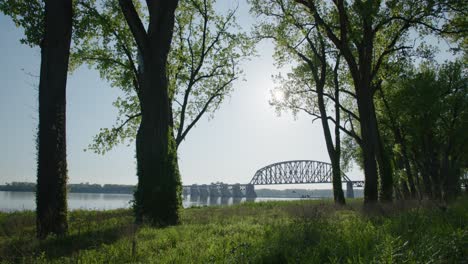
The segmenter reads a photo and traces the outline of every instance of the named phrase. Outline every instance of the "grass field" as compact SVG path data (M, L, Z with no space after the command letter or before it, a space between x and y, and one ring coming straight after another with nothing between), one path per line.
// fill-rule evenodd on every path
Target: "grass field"
M337 207L330 201L303 201L248 203L229 207L208 207L184 209L182 213L182 223L178 226L166 228L154 228L147 226L134 226L131 210L95 211L73 211L69 214L70 222L70 231L67 237L50 237L44 241L39 241L34 238L35 220L33 212L0 213L0 262L5 263L468 263L468 200L465 196L445 208L430 202L421 203L415 202L398 203L362 210L362 200L351 200L347 206Z

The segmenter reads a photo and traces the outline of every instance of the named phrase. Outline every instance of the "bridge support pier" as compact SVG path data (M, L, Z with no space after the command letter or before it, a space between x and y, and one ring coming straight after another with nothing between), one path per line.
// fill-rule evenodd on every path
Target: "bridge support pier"
M230 189L229 191L229 186L226 184L221 184L220 187L221 196L224 197L231 197L232 195Z
M240 184L235 184L232 186L231 193L232 191L232 196L236 198L241 197L243 197L243 194L241 190Z
M346 197L349 198L354 198L353 182L349 181L347 182L346 183Z
M207 185L203 184L204 185L200 185L199 188L199 193L200 197L208 197L210 193L209 194L209 189Z
M198 185L194 184L190 186L190 191L189 191L191 196L193 197L195 196L199 196L199 194L200 194Z
M249 198L256 198L257 196L255 192L255 189L253 184L247 184L245 188L246 188L246 197Z
M190 193L190 188L184 187L182 189L182 193L183 197L185 197L189 195Z
M221 196L217 185L213 184L209 185L209 196L212 197L217 197Z

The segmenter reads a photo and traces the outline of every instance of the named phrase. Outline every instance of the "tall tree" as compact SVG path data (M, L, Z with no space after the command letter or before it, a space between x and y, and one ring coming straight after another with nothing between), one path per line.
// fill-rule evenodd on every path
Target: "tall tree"
M145 14L139 2L125 1L102 1L100 6L85 0L77 3L87 15L87 21L96 26L75 47L73 55L74 66L84 63L94 66L112 85L120 88L125 92L125 96L117 100L114 104L119 110L118 124L112 128L103 128L89 148L99 153L104 153L123 141L137 139L137 155L139 183L135 197L135 208L138 219L149 218L153 223L162 225L176 223L170 216L159 216L157 211L174 210L155 203L156 198L162 203L166 203L160 197L164 195L173 197L170 204L180 197L170 190L154 191L156 185L167 184L157 177L166 177L169 182L171 177L179 178L179 175L150 175L141 170L144 166L142 147L144 126L143 122L146 110L154 112L159 103L149 102L143 91L149 89L146 78L155 74L151 71L146 72L150 58L146 58L128 16L125 10L134 10L138 14ZM169 109L163 110L169 112L169 119L166 120L171 141L176 138L169 155L176 155L176 149L202 116L213 113L232 89L232 83L242 75L238 63L252 53L253 44L244 33L238 31L234 16L235 10L229 11L226 17L215 13L213 0L194 0L181 2L173 18L171 32L174 36L171 40L171 48L165 56L164 70L166 75L165 86ZM148 51L153 54L156 50L156 35L150 37L152 27L157 28L150 16L134 16L137 26L149 21L148 31L143 32L143 40L155 38ZM151 126L157 120L149 120ZM181 180L177 179L176 185L180 185ZM121 21L129 23L129 27ZM152 108L147 110L144 105Z
M379 120L382 120L381 125L388 128L393 138L388 141L394 143L394 147L388 149L391 149L394 158L395 168L395 172L401 172L398 176L400 192L404 198L414 198L419 197L413 169L410 163L410 159L409 155L405 129L399 123L396 115L397 111L391 107L386 97L385 89L379 88L379 99L380 104L376 104L378 109L380 105ZM385 136L385 129L384 127L383 138L387 138L390 136ZM397 185L397 181L395 181L395 185ZM403 177L403 172L406 177Z
M0 9L5 13L11 16L16 23L24 28L26 37L22 42L32 46L39 45L41 49L41 59L39 93L39 126L37 140L38 157L37 164L36 217L37 236L42 239L51 233L62 235L66 233L68 228L67 215L67 194L66 190L67 176L66 137L66 87L72 30L72 0L18 1L0 1Z
M169 92L169 84L167 76L167 63L172 41L176 9L179 1L147 0L146 4L149 17L148 29L146 30L132 0L119 0L119 4L137 45L138 52L141 57L141 63L138 74L140 89L138 94L141 111L141 121L136 138L136 149L138 182L135 194L135 210L137 221L141 222L146 219L153 224L163 226L177 224L179 220L179 208L181 204L181 184L177 158L176 145L172 129L171 99Z
M72 30L72 0L45 0L45 34L41 44L41 62L39 92L39 120L38 145L37 189L36 193L37 213L37 233L39 237L44 238L50 233L63 234L67 232L67 193L66 188L67 176L66 141L66 87Z
M310 15L290 1L276 0L267 2L261 1L252 1L252 11L260 17L260 21L257 27L257 36L263 39L271 39L276 43L275 55L277 62L281 65L292 62L298 64L286 78L278 77L281 83L280 87L273 92L274 97L272 103L279 111L290 110L295 114L299 111L305 112L321 121L328 153L332 164L334 198L336 203L341 204L345 203L342 187L342 173L340 164L341 150L341 143L340 130L344 128L341 121L341 111L354 115L340 104L340 91L344 91L339 81L340 56L313 24L309 23ZM334 138L330 128L330 121L334 122ZM333 106L331 112L328 102L332 102ZM276 94L280 94L279 98L275 98ZM344 131L351 133L348 129ZM334 62L334 66L329 65Z
M344 127L346 126L342 121L342 112L350 112L340 104L340 90L338 74L339 64L339 56L331 70L329 65L325 66L320 66L321 70L313 66L312 67L306 63L301 64L293 69L291 73L288 73L286 78L279 76L276 78L281 82L281 86L272 91L273 98L270 103L275 106L278 111L292 111L295 116L300 111L306 113L313 117L313 122L318 119L321 122L328 153L332 167L332 180L334 199L335 203L340 204L346 204L342 187L343 175L341 164L341 131L354 136L360 142L359 137L350 130ZM333 71L327 76L323 76L319 77L322 70L326 72ZM333 132L329 123L333 124L334 128ZM331 80L325 79L331 78Z
M233 83L243 75L239 64L253 53L253 41L248 38L246 34L240 31L235 19L236 10L230 10L224 15L218 13L214 7L216 0L194 0L181 2L176 13L174 33L171 50L168 57L169 92L171 97L175 138L178 147L201 119L205 116L211 117L232 90ZM104 153L120 143L133 141L141 119L139 100L137 95L140 87L138 76L138 52L132 36L118 7L117 1L103 1L95 4L79 0L78 5L87 14L88 20L95 27L73 48L72 59L74 67L85 63L97 69L103 78L109 81L111 85L119 88L126 94L113 102L119 113L116 124L111 128L102 128L88 148L98 153Z

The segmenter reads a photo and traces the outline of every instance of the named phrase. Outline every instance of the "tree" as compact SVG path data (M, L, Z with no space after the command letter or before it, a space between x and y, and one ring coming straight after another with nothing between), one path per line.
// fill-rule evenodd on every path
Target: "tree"
M398 121L399 109L394 109L389 103L387 99L388 93L393 93L393 86L388 84L393 84L393 78L402 74L412 67L410 56L406 56L405 52L400 54L395 54L394 59L383 67L381 74L385 77L381 85L378 86L377 95L375 99L377 119L379 120L379 128L382 138L382 142L391 160L394 173L394 187L396 196L400 198L408 198L413 199L420 196L416 181L418 180L412 167L408 150L407 137L407 131ZM421 51L426 53L426 50Z
M39 45L41 49L41 61L39 91L39 127L37 140L38 156L37 166L36 215L37 236L43 240L50 233L61 235L66 233L68 228L67 215L67 194L66 190L67 176L66 141L66 86L72 30L72 0L47 0L43 3L36 1L1 1L0 8L3 12L13 17L14 21L25 29L26 38L22 42L31 45Z
M37 233L40 238L44 238L50 233L65 234L68 228L67 219L67 193L66 188L67 176L66 141L66 87L72 30L72 0L46 0L45 5L45 34L41 44L41 63L39 93L39 113L37 187L36 195L37 211Z
M468 80L466 74L466 66L460 61L455 61L438 66L430 63L417 69L408 70L385 82L384 86L392 86L391 90L386 87L385 100L386 107L392 110L394 122L400 127L406 148L406 154L414 169L417 182L421 182L423 186L418 186L428 198L451 200L460 193L460 180L462 176L462 169L467 165L467 156L468 138L466 134L468 115L468 101L466 95L468 91Z
M348 111L340 103L340 90L338 78L339 60L339 56L333 68L333 75L318 77L319 70L314 67L313 69L305 63L293 68L292 72L288 74L286 78L279 76L276 78L281 82L281 86L277 88L272 92L273 98L270 103L276 107L279 112L291 110L296 117L299 111L306 113L313 117L313 122L317 119L321 121L323 131L328 153L332 167L332 176L333 192L335 203L340 204L345 204L344 194L342 188L342 177L343 173L341 168L341 140L340 131L345 131L345 133L354 133L346 129L341 120L342 111ZM332 76L331 85L325 86L325 82L329 82L329 80L321 80ZM334 128L334 136L333 138L329 122L332 121ZM321 71L330 71L329 66L321 66ZM333 104L330 111L330 101Z
M381 111L378 111L379 118L382 122L381 123L383 138L390 142L390 144L394 144L392 149L389 145L387 149L391 149L394 162L394 166L396 175L395 184L396 191L405 198L413 198L420 197L415 180L415 177L413 169L410 163L409 152L408 154L406 135L405 129L401 126L397 120L394 109L391 108L384 92L384 89L380 88L380 94ZM389 131L391 135L385 135ZM399 186L397 186L396 182L399 182ZM394 138L389 140L389 137L393 137Z
M213 113L232 89L232 83L242 75L238 64L253 51L253 42L243 33L238 31L238 27L235 21L235 10L229 11L226 16L217 15L213 6L216 1L208 0L181 1L175 13L173 38L171 42L171 49L167 56L166 73L168 77L167 86L170 106L169 113L170 133L174 132L176 149L186 137L188 133L204 115ZM145 71L144 60L130 29L127 25L117 1L104 1L99 4L82 0L78 4L86 15L86 19L93 27L74 49L72 55L74 68L85 62L99 71L102 77L125 92L125 96L117 99L114 104L120 111L115 127L102 129L88 148L99 153L104 153L122 142L131 141L137 136L142 118L142 88L144 84L140 74ZM134 8L139 14L143 13L139 2L135 2ZM141 16L141 22L147 21L148 16Z
M312 0L294 0L299 4L305 7L313 16L313 20L340 52L346 61L355 87L361 127L363 160L366 183L365 188L365 202L372 202L377 200L377 168L380 176L380 199L384 201L392 200L392 168L389 161L388 150L384 149L379 131L375 113L374 96L382 79L380 72L381 67L397 52L411 48L405 42L409 30L421 28L434 32L449 32L444 29L447 13L451 12L450 7L451 1L389 1L384 3L380 1L351 1L337 0L332 3L324 3Z
M161 226L178 224L179 220L179 208L181 204L181 186L175 141L172 129L170 92L167 74L167 62L172 40L176 9L178 5L178 0L170 1L155 0L146 2L149 19L148 29L146 30L132 0L119 0L119 4L126 21L136 43L141 62L138 73L139 87L138 95L141 111L141 119L136 138L136 149L138 182L135 194L135 210L137 221L147 220L152 224Z
M212 116L226 96L230 94L233 82L241 77L242 72L238 65L253 53L253 41L240 31L235 19L235 9L223 16L216 13L213 0L183 1L178 8L175 20L174 37L169 55L168 71L176 143L178 147L201 118L207 115ZM119 109L119 115L115 126L111 128L103 128L88 148L98 153L104 153L119 144L134 139L141 119L140 103L137 94L139 89L138 70L138 56L136 47L129 30L123 23L121 15L114 1L106 1L99 7L86 2L79 2L89 18L89 23L94 24L94 29L88 32L87 38L83 38L73 51L72 58L75 66L85 63L96 68L104 79L125 92L125 97L117 99L114 105Z
M298 111L302 111L321 121L328 152L332 165L334 198L336 203L341 204L345 203L342 187L342 173L340 164L341 146L340 129L344 129L341 123L341 110L354 115L340 104L340 84L338 75L340 56L327 42L320 31L315 30L315 25L308 23L308 14L304 14L304 11L299 9L291 2L280 0L268 2L268 4L262 1L252 1L253 6L252 10L263 19L257 26L257 34L259 38L275 40L276 48L275 57L280 66L292 61L298 64L284 79L281 75L277 78L281 83L280 87L273 92L274 97L272 103L279 111L290 110L296 115ZM333 103L334 118L327 110L329 101ZM331 133L329 121L334 122L334 140ZM334 66L330 66L330 61L334 61ZM280 94L279 98L275 98L276 94Z

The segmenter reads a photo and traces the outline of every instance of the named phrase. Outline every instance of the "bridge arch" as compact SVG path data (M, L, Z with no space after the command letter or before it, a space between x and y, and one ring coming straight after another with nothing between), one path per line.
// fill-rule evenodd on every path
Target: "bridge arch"
M250 184L257 185L290 184L324 183L332 183L332 167L330 163L311 160L292 160L290 161L286 161L274 163L257 170L250 182ZM342 172L342 182L357 183L352 181Z

